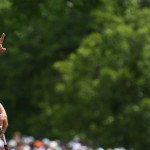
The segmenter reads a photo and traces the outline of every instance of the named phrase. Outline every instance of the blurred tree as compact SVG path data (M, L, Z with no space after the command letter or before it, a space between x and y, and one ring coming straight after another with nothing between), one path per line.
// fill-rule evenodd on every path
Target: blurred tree
M141 8L142 6L142 8L145 7L150 7L150 1L148 0L139 0L139 4Z
M4 102L7 107L8 113L10 117L10 125L9 129L12 133L16 129L23 131L29 132L29 129L35 133L37 128L33 131L34 127L32 123L32 117L27 117L33 115L34 118L38 113L42 113L39 105L45 101L52 102L53 92L54 89L53 86L55 79L55 71L51 67L53 63L57 60L66 58L69 53L75 50L78 46L82 38L91 32L90 20L92 19L90 15L90 9L94 9L96 3L87 3L86 7L82 5L80 7L79 1L74 4L74 3L70 1L66 1L62 0L58 2L54 0L48 1L37 1L36 4L34 0L24 2L15 0L11 2L7 0L0 2L1 8L0 15L2 20L1 25L1 32L6 32L7 47L8 51L0 60L1 64L0 68L1 72L1 97L5 98ZM26 120L26 126L21 124L23 123L19 121L23 118ZM44 89L47 93L45 98ZM40 131L37 136L41 134ZM41 126L37 127L41 129ZM37 122L39 119L37 117ZM15 118L12 116L16 116ZM47 85L46 87L45 82Z
M141 149L145 144L145 149L149 149L149 140L145 140L148 136L150 129L148 126L144 127L147 123L150 124L149 116L149 112L143 108L143 99L149 95L146 94L150 88L148 83L149 79L148 73L149 69L149 33L150 24L146 18L149 16L150 10L145 10L141 11L137 10L134 14L127 14L124 19L107 13L95 12L96 17L98 22L96 26L95 26L98 32L96 32L85 38L77 52L73 53L64 61L55 63L55 68L58 69L62 76L62 80L56 87L57 95L62 103L59 107L57 101L53 108L55 109L52 121L54 125L61 134L65 136L66 130L70 133L70 136L77 134L84 138L90 139L95 143L103 145L107 147L111 145L111 147L122 145L129 148ZM100 28L101 23L103 26L103 30L99 30L98 24ZM134 114L136 107L140 112ZM65 118L67 123L68 124L63 124ZM55 115L55 111L59 113ZM100 14L103 17L99 17ZM145 132L142 131L143 128Z
M15 130L19 130L24 133L36 135L36 137L45 136L52 138L61 138L66 140L77 134L95 144L101 144L105 146L118 146L135 147L135 149L149 148L149 100L149 84L149 59L149 35L150 28L149 19L150 11L149 6L145 7L141 7L141 1L135 0L118 1L106 0L58 0L46 0L40 1L28 0L24 1L18 0L1 0L0 5L0 32L6 32L7 37L5 43L7 46L8 52L0 58L0 94L8 112L9 118L9 126L8 133L11 135Z

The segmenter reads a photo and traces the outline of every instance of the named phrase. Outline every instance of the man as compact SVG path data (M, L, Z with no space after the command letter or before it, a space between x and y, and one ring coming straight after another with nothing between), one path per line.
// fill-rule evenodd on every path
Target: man
M0 102L0 126L2 126L3 133L5 133L6 129L7 129L8 125L7 115L5 110L2 104ZM4 47L2 45L4 40L5 34L3 33L0 39L0 54L3 54L6 50L6 48L2 48Z

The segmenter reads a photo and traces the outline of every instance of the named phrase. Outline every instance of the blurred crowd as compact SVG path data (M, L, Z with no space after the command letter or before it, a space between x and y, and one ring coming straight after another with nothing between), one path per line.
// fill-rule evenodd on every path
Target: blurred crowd
M7 141L7 142L9 149L10 150L104 150L102 147L94 148L91 147L86 144L83 144L78 137L76 137L71 140L67 143L65 143L65 144L58 140L51 140L47 138L44 138L40 140L38 139L36 139L32 136L20 136L22 135L18 132L16 132L13 137L13 138ZM2 139L0 139L0 150L4 150L4 143ZM122 147L123 148L107 148L106 150L126 150L126 149Z

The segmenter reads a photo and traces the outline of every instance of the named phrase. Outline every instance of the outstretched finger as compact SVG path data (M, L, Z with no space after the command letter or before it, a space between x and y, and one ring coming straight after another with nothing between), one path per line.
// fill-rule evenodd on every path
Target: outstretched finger
M2 44L4 40L5 36L5 33L3 33L0 39L0 44Z

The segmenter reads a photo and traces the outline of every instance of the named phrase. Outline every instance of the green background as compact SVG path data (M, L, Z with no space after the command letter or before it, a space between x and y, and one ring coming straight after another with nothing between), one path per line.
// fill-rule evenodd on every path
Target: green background
M6 32L6 38L4 42L4 47L7 47L7 51L4 55L0 57L0 96L1 102L7 111L9 120L9 127L6 134L10 137L16 131L35 136L37 138L47 137L51 139L58 139L66 141L77 135L82 139L94 146L112 147L123 146L127 148L131 148L148 150L150 146L150 4L149 0L0 0L0 33Z

